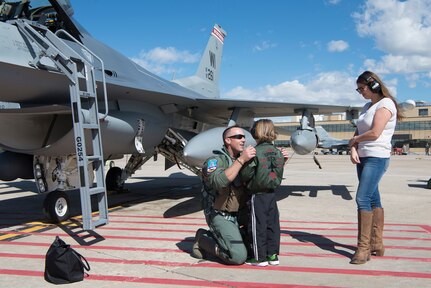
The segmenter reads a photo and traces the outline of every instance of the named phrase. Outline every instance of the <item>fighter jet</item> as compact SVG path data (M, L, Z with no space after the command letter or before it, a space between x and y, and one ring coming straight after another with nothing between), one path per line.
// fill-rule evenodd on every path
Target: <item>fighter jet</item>
M155 75L91 36L73 17L73 8L68 0L10 1L0 0L0 100L3 104L0 110L0 149L5 150L0 155L0 180L11 181L19 178L34 179L39 193L48 193L44 205L45 212L55 222L61 222L70 216L69 200L64 191L75 189L80 190L84 229L89 230L108 223L106 190L122 190L126 180L147 161L161 154L166 158L166 168L176 164L189 169L198 175L205 159L222 146L221 132L228 126L235 124L245 128L248 141L247 145L255 143L247 130L255 118L281 116L302 115L301 125L292 140L300 154L312 152L317 145L316 134L310 125L314 114L326 114L337 112L356 113L351 107L296 103L247 101L219 98L220 65L226 32L219 24L214 26L196 74L188 78L169 81ZM125 167L111 167L105 175L104 166L106 161L122 158L126 154L131 155ZM94 196L98 200L99 208L98 219L93 218L91 200Z
M319 148L328 149L332 151L334 148L337 153L341 153L343 151L349 151L349 139L340 139L332 137L329 134L322 126L316 126L315 128L316 134L318 138L318 142L317 147Z

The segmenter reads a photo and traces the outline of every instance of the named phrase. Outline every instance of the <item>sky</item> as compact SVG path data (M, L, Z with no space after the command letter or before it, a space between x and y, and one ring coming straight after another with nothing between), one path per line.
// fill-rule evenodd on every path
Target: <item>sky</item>
M303 0L299 1L287 0L221 0L213 1L191 0L134 0L124 1L102 0L70 0L75 12L74 17L96 38L138 63L148 70L168 80L190 76L195 73L214 24L220 24L227 33L224 44L220 80L221 98L251 99L255 100L348 105L362 105L366 101L355 91L357 76L366 70L375 72L398 100L402 102L409 99L431 103L431 0Z

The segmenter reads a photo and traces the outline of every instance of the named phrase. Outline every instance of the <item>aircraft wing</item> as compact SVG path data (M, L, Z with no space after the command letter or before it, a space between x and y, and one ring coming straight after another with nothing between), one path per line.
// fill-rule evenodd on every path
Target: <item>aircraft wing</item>
M358 107L344 106L298 103L276 102L252 101L248 100L226 99L219 98L217 99L195 99L198 105L199 111L204 113L208 117L212 119L217 118L225 122L231 115L234 108L239 108L243 113L256 118L267 117L290 116L301 116L303 110L307 110L314 114L330 114L336 112L343 112L361 109Z

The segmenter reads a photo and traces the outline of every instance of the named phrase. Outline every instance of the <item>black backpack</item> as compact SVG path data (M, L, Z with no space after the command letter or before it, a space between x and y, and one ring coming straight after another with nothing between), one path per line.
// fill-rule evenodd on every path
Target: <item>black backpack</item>
M84 277L84 269L89 272L90 267L86 259L57 236L46 253L45 264L45 270L44 277L47 282L58 284L64 284L82 281Z

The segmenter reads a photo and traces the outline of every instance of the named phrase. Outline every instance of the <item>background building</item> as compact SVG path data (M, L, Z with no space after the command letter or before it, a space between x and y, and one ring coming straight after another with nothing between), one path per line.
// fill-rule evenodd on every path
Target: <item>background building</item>
M394 147L409 149L409 152L413 152L424 153L426 142L431 143L431 105L416 101L416 107L404 113L405 119L397 124L392 143ZM355 131L355 127L349 120L345 120L345 114L335 114L337 115L323 116L317 116L315 124L317 126L321 126L333 137L341 139L350 139ZM277 142L281 144L287 143L290 138L290 134L298 128L300 116L292 122L280 122L275 124L278 128L280 135Z

